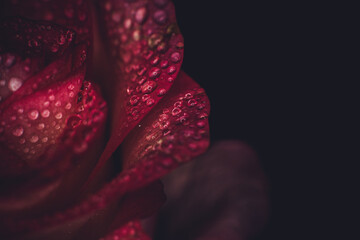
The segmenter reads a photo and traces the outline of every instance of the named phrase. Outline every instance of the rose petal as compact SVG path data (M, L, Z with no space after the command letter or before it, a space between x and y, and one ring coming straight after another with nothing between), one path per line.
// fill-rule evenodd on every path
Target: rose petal
M157 222L156 239L172 239L223 240L252 239L262 228L266 222L268 213L268 191L267 182L255 152L247 145L238 141L227 140L215 143L208 152L189 164L179 168L164 178L165 189L168 200L160 212Z
M166 1L159 3L159 1L132 1L113 0L109 1L100 1L101 9L99 18L104 22L105 43L111 51L116 76L107 82L110 102L115 104L111 108L113 113L112 128L110 139L102 156L90 179L95 175L97 171L118 147L125 137L160 100L170 88L179 71L183 57L183 39L177 27L173 4Z
M50 89L46 89L14 103L4 114L17 109L21 109L22 114L17 110L16 114L20 115L13 122L22 123L23 129L22 137L30 136L29 142L17 143L16 136L3 136L2 143L5 147L12 143L11 139L15 139L13 153L27 148L27 146L40 156L36 158L30 158L23 151L16 157L6 158L0 163L4 166L11 161L13 165L18 166L18 171L8 177L6 186L2 186L8 193L0 198L0 210L9 212L20 209L24 212L36 212L38 206L42 212L47 208L55 211L54 205L64 205L77 196L73 194L81 185L88 175L98 157L99 152L103 147L103 139L104 125L106 118L106 105L97 89L85 81L82 85L78 84L81 77L75 75L66 81L52 85ZM25 172L31 173L20 178L16 176ZM64 173L71 168L71 173L63 177ZM51 187L50 192L45 190L56 183L56 187ZM19 165L19 161L26 161L23 165ZM4 173L9 174L6 167ZM74 198L68 198L69 194ZM8 153L11 157L12 152ZM20 154L24 155L22 159ZM10 180L15 181L13 184Z
M75 32L67 28L44 21L35 21L14 17L3 19L0 25L0 31L2 35L0 42L0 48L4 51L18 53L23 56L40 56L48 62L57 56L61 56L64 52L74 40Z
M1 16L20 16L34 20L39 20L52 22L72 29L77 33L76 43L84 41L84 40L89 41L91 38L91 16L89 8L88 1L78 0L79 1L67 0L49 0L45 1L41 0L19 0L15 1L6 1L3 5L2 9L0 10Z
M19 220L13 219L7 220L5 224L6 228L1 228L0 237L8 237L5 239L24 239L31 240L50 239L86 239L93 240L98 239L102 236L131 220L139 218L148 217L160 208L165 199L161 182L158 181L134 193L127 194L122 201L113 201L113 203L103 208L99 211L93 211L88 214L69 219L65 219L69 217L60 212L54 218L50 216L37 219L23 219ZM79 207L71 210L74 216L79 215L80 211ZM89 207L90 202L85 202Z
M105 237L100 239L101 240L112 240L117 239L128 240L132 239L141 240L151 240L151 238L144 233L142 229L141 225L139 221L132 221L118 229L113 232Z
M138 189L152 182L165 174L180 164L185 162L205 151L209 144L208 125L207 118L209 111L209 103L203 89L184 73L182 71L174 86L169 93L164 99L142 122L143 128L138 128L126 141L126 146L133 148L131 144L134 140L142 146L136 149L140 154L136 159L134 155L125 152L125 160L124 169L117 177L107 184L99 191L80 204L60 213L52 215L48 217L35 220L26 220L22 226L14 223L17 227L16 232L29 231L35 231L38 229L81 220L105 208L113 203L128 192ZM180 108L182 112L174 111L176 114L168 117L169 124L162 125L154 128L160 120L162 124L164 111L172 115L173 108ZM147 128L152 128L151 133L155 134L155 138L148 140L148 135ZM134 201L135 206L141 207L138 201ZM146 144L153 144L149 147L143 148ZM168 134L166 130L171 130Z

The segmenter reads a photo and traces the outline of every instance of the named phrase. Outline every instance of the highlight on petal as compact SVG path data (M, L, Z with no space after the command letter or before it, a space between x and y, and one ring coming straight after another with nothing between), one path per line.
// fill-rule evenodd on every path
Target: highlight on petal
M142 229L141 225L139 221L132 221L118 229L113 232L105 237L100 239L101 240L112 240L116 239L129 240L133 239L140 240L151 240L151 238L145 234L142 230Z
M100 11L99 18L105 26L103 30L104 41L113 60L112 66L116 76L108 81L103 81L107 85L107 90L110 96L111 109L113 114L112 123L112 132L106 148L93 175L95 175L97 170L117 148L126 136L141 120L163 97L169 90L175 80L180 68L183 58L183 40L176 23L174 5L168 1L149 1L141 0L135 1L111 0L109 1L100 1Z

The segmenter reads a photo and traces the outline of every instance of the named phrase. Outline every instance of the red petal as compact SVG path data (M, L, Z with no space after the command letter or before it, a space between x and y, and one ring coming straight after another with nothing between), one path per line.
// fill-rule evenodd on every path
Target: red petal
M48 61L53 57L62 55L72 42L73 43L75 32L67 28L59 26L60 25L50 24L45 21L34 21L18 18L10 18L3 20L0 26L0 31L2 35L0 42L1 48L7 52L16 52L23 56L29 55L32 56L40 56Z
M141 225L139 221L132 221L118 229L113 232L105 237L100 239L101 240L112 240L116 239L129 240L151 240L151 238L144 233L142 229Z
M183 39L177 27L173 4L166 1L148 1L142 0L133 2L117 0L101 1L101 9L100 18L105 24L105 43L109 48L114 61L112 66L115 68L116 76L107 82L110 94L110 102L115 104L111 108L113 113L112 134L104 152L92 176L96 174L97 169L109 158L133 127L137 125L140 121L160 100L170 88L179 71L183 57Z
M78 34L76 42L80 42L84 40L91 40L91 16L88 4L88 1L79 0L75 1L71 0L50 0L46 1L40 0L18 0L16 1L8 1L4 3L1 12L1 16L19 16L28 18L34 20L40 20L52 22L73 29Z
M110 231L112 231L127 222L134 219L148 217L160 208L165 199L161 182L158 181L136 192L126 195L121 202L112 200L112 204L106 206L102 206L101 210L92 208L92 202L106 196L94 195L82 204L63 213L59 213L51 216L47 216L35 219L11 219L3 220L0 236L5 237L13 236L11 239L32 239L36 240L43 239L57 239L58 235L62 240L66 235L66 239L97 239ZM83 212L85 206L88 212Z
M125 150L125 160L124 169L117 177L95 194L81 204L60 213L44 218L32 221L27 219L22 226L16 223L17 227L16 232L31 231L72 221L79 221L95 212L106 208L128 192L138 189L152 182L165 174L180 164L189 160L205 151L209 144L208 133L208 123L206 119L209 113L209 102L203 90L189 77L185 73L181 73L174 86L169 93L141 123L143 127L137 129L129 137L126 141L126 146L135 147L130 145L134 141L140 145L134 152L139 151L137 157ZM170 124L162 124L164 119L163 112L171 114L167 120ZM136 206L142 206L136 201L128 201ZM182 111L181 112L172 110L178 108ZM180 113L172 115L171 112ZM152 134L149 139L149 133ZM127 207L123 209L131 209Z

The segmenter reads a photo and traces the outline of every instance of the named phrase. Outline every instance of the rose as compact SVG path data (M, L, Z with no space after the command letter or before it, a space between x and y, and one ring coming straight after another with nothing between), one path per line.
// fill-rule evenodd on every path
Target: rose
M96 239L122 226L122 230L118 234L138 234L144 237L136 220L152 214L160 207L164 200L161 184L157 179L179 165L204 152L208 146L208 126L209 102L204 92L193 80L180 70L183 54L183 39L177 27L172 3L166 0L142 1L98 1L94 3L80 0L50 1L6 1L1 8L0 73L0 140L1 166L0 227L1 239ZM121 143L121 151L116 151Z

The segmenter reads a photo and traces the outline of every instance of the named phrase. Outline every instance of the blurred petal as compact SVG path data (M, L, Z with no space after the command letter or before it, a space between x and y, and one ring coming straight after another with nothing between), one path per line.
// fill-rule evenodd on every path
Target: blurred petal
M146 235L142 230L141 225L139 221L132 221L118 229L113 232L105 237L100 239L101 240L113 240L117 239L126 240L151 240L151 238Z
M47 21L55 23L59 25L67 27L73 30L77 33L76 44L85 40L90 41L92 33L91 30L91 15L88 1L84 0L45 0L47 1L39 0L22 0L10 1L4 1L1 11L0 9L1 16L19 16L30 19L35 20ZM60 46L62 41L60 39Z
M164 178L165 189L168 199L158 218L155 240L169 239L176 240L180 239L213 240L229 240L248 239L260 231L266 222L268 206L267 197L267 185L256 155L251 148L245 144L237 141L223 141L214 144L207 153L191 163L180 168Z
M90 179L95 175L97 171L118 147L125 137L141 120L160 100L170 88L179 72L183 57L183 40L176 23L174 5L168 1L149 1L141 0L137 1L112 0L108 1L99 1L101 10L99 16L101 26L106 26L102 29L106 45L112 57L111 65L115 72L115 76L103 81L107 86L107 92L113 115L111 136L104 152L99 161L98 165Z

